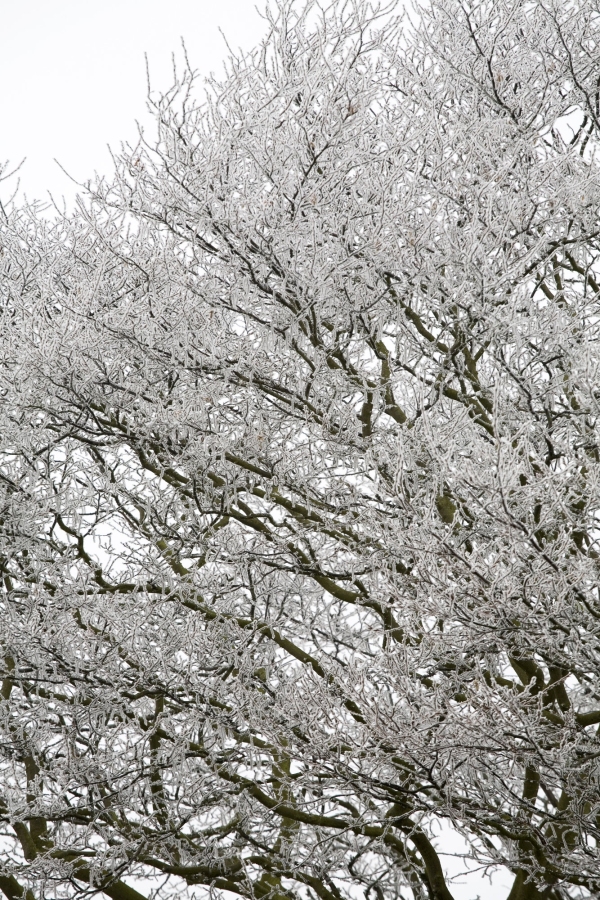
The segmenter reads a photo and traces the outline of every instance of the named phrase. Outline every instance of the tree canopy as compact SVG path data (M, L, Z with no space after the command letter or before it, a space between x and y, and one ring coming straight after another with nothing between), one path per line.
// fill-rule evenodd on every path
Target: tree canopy
M51 219L36 207L8 207L0 228L0 562L3 576L0 641L0 889L9 900L105 895L115 900L202 896L289 900L452 900L440 823L465 841L467 866L510 875L507 900L562 900L600 896L600 777L599 414L600 388L600 11L597 0L433 0L407 15L358 0L327 5L278 0L267 15L265 41L248 56L231 55L226 76L205 85L187 68L171 90L153 100L157 132L116 157L115 175L90 184L75 213Z

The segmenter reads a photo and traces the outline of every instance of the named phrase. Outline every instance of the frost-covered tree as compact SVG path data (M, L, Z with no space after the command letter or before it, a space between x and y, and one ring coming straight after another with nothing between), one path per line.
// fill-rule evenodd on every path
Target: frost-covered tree
M270 11L264 43L248 57L231 57L226 77L200 92L190 71L155 104L157 139L120 154L114 179L94 183L75 215L51 222L34 210L8 210L1 233L0 435L1 513L0 888L9 900L105 895L115 900L226 895L264 900L451 900L453 888L443 853L465 842L468 867L510 875L509 900L559 900L600 896L600 629L599 558L600 464L600 10L597 0L434 0L405 21L358 0L322 7L282 0Z

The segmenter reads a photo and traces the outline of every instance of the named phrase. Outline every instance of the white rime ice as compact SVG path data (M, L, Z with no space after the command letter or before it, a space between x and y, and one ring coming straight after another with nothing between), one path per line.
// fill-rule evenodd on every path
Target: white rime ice
M441 835L454 831L467 846L465 867L510 878L510 900L560 900L600 897L600 541L600 7L595 0L435 0L407 13L357 0L321 5L277 0L266 17L264 42L249 56L230 56L226 77L202 85L190 69L153 102L157 133L115 157L115 174L90 184L73 215L51 217L38 207L6 206L0 226L0 889L9 900L91 897L97 891L115 900L235 896L269 900L452 900Z

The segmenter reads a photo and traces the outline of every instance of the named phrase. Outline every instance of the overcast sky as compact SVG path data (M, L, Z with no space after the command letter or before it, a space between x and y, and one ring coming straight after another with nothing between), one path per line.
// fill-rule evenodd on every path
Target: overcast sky
M20 174L22 191L30 198L46 199L48 191L71 200L76 190L53 160L57 159L74 178L85 181L96 170L105 174L112 169L107 144L117 148L121 141L136 138L135 121L145 118L146 80L144 53L148 54L153 87L165 89L171 83L171 55L174 50L181 62L181 36L185 40L190 60L202 73L220 72L226 50L220 27L234 48L251 49L266 29L251 0L39 0L10 0L2 4L2 24L0 35L0 161L9 160L14 164L27 157ZM1 186L0 194L5 200L8 186Z

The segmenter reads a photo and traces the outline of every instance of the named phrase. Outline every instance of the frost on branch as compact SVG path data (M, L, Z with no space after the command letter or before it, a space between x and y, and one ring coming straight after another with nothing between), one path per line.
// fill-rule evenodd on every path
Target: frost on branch
M326 8L282 1L270 11L266 41L250 57L231 58L226 78L201 90L190 72L154 103L158 137L120 156L114 178L94 184L75 215L51 224L31 210L10 209L2 227L0 430L2 606L0 808L0 888L10 900L104 894L115 900L223 895L272 900L448 900L454 895L438 825L463 835L471 868L507 875L509 900L561 900L599 896L600 748L598 541L600 348L599 13L596 0L462 3L438 0L414 13L412 26L359 0Z

